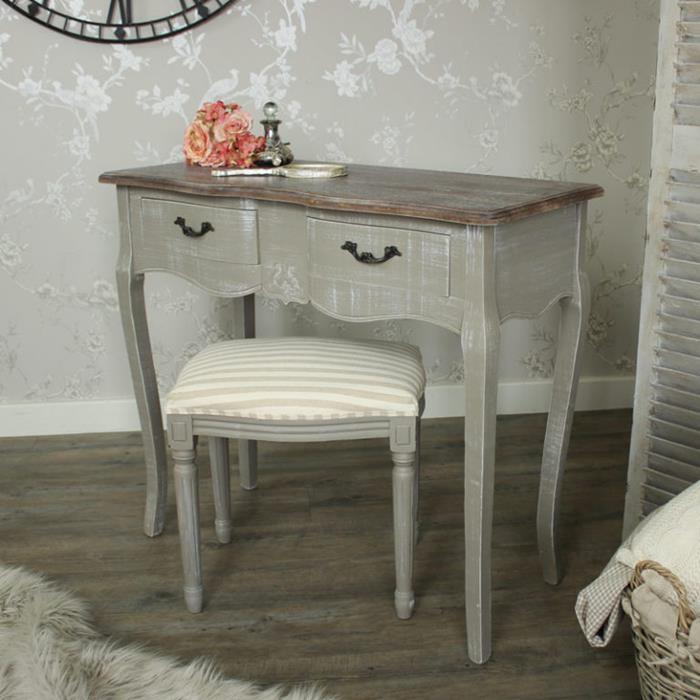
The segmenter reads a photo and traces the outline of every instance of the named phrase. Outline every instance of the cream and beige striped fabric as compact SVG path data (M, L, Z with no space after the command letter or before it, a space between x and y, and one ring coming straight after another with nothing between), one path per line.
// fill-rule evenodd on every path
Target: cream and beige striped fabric
M235 340L217 343L205 348L186 364L166 402L166 413L171 414L212 415L265 420L326 420L378 416L417 416L425 385L425 374L419 349L408 344L380 341L354 341L312 338L279 338Z

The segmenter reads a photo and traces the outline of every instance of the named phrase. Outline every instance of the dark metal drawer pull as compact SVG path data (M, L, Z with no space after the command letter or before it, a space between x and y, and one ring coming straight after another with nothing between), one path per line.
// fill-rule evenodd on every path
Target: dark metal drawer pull
M198 237L202 236L208 232L214 231L214 227L210 222L206 221L202 223L201 228L199 232L195 231L192 227L186 224L186 220L182 217L177 217L175 221L174 220L175 225L180 226L185 236L192 237Z
M347 241L341 246L341 250L345 250L351 253L356 260L362 263L369 264L379 264L387 261L396 256L400 256L402 255L396 246L387 246L384 250L384 256L380 258L375 257L372 253L368 252L357 253L357 243L351 241Z

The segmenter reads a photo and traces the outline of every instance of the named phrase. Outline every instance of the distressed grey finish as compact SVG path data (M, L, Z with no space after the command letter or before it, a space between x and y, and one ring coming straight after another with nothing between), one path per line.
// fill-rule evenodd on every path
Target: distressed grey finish
M396 585L394 600L396 614L401 619L410 619L414 608L413 572L414 552L416 542L417 494L419 490L415 466L420 417L384 417L323 421L265 421L216 416L169 414L167 418L167 433L174 460L177 508L184 581L183 591L187 609L194 614L202 611L203 595L196 454L198 436L208 436L215 508L215 530L220 543L229 543L231 538L228 438L235 438L246 442L252 439L285 442L320 442L378 437L388 438L394 465L392 478L393 486L394 538ZM420 399L420 414L424 408L424 398Z
M257 486L257 443L253 440L239 440L239 470L241 487L246 490L254 490ZM255 302L254 295L249 295L242 298L236 298L235 325L235 338L255 338Z
M255 203L244 200L225 202L182 195L183 210L178 209L171 193L158 193L148 190L132 191L128 206L131 225L133 268L136 274L147 271L169 271L191 281L207 291L226 296L240 296L258 291L260 284L260 268L258 250L257 211ZM215 230L197 238L188 238L174 222L178 215L190 216L193 208L197 213L190 223L197 231L205 221L216 222ZM222 216L221 211L230 211L230 216ZM162 218L155 217L153 212L161 212Z
M634 413L625 510L624 535L629 534L638 521L700 478L700 176L697 171L700 160L700 43L700 2L663 0L662 5L652 163L642 301Z
M223 544L229 543L231 539L231 508L230 485L230 471L228 442L225 438L217 437L209 437L209 451L212 483L213 487L215 510L215 530L218 540Z
M415 602L413 583L415 537L416 521L415 523L416 481L415 457L413 453L391 452L394 464L392 476L393 494L394 542L396 583L394 602L397 616L401 619L409 619L413 613Z
M116 275L121 317L143 437L146 472L146 504L144 518L144 532L152 538L162 532L164 524L164 514L167 496L167 468L161 409L147 321L144 294L144 274L136 272L134 265L134 247L132 243L132 232L128 190L118 187L118 200L121 243Z
M313 183L272 178L264 182L226 183L206 181L202 172L177 165L107 174L102 179L129 188L122 195L122 260L131 260L124 268L126 281L138 279L150 270L169 270L218 295L249 298L254 292L286 302L310 303L331 316L350 322L414 317L460 334L465 365L465 464L466 610L469 657L478 664L487 660L491 649L490 551L493 504L495 427L500 323L508 318L533 318L559 303L562 314L552 402L545 445L538 514L539 549L546 580L555 584L561 577L556 531L559 497L578 378L581 338L587 315L588 289L581 267L587 199L603 194L597 187L548 185L528 180L430 173L432 186L415 171L350 166L348 178ZM133 304L122 306L139 404L157 405L157 388L140 378L149 371L150 355L144 359L145 317L133 316ZM219 220L239 221L228 236L187 240L189 255L180 255L182 232L170 222L179 201L200 214L191 223L196 229L212 210ZM142 414L147 451L150 487L165 493L164 453L156 443L153 414ZM362 265L339 247L347 240L380 257L386 245L396 245L403 254L381 265ZM273 429L238 425L238 440L281 439ZM144 214L159 206L169 217L153 223ZM299 427L285 437L300 440L316 433ZM255 464L253 442L246 446L242 464ZM243 486L254 484L254 475L244 466L241 476ZM231 244L241 243L241 258L230 261ZM380 431L364 425L357 436L382 435ZM401 485L409 478L404 469L397 478ZM430 189L443 181L445 191ZM151 509L149 517L163 517Z
M465 469L464 492L465 528L465 589L467 637L469 658L481 664L489 658L491 650L491 542L493 511L495 433L499 344L500 338L499 315L496 299L495 266L495 243L493 230L469 225L467 232L466 276L467 284L464 307L464 320L461 337L465 371Z
M184 594L187 607L191 612L201 612L203 597L201 579L201 567L199 515L198 473L195 459L197 438L193 433L191 420L181 420L168 423L168 437L173 457L177 503L183 506L178 508L178 525L181 541L187 542L187 546L181 549L184 577Z
M558 532L560 495L569 439L573 417L576 391L578 384L583 335L589 312L590 297L588 280L583 268L585 256L586 211L579 204L578 233L576 239L578 247L573 279L573 294L560 299L561 317L558 350L556 360L553 390L545 438L540 483L537 518L538 545L545 581L554 585L559 583L563 575ZM561 348L568 348L569 352L562 352Z
M184 584L183 588L186 605L190 612L200 612L203 605L203 589L201 583L201 565L199 521L198 476L195 458L195 449L173 449L174 471L177 502L182 505L178 508L178 526L181 540L188 544L181 549L184 577Z
M400 317L422 319L429 318L435 323L455 331L461 326L463 287L464 227L388 216L353 215L337 212L314 212L307 220L309 258L308 287L304 301L309 301L328 315L359 320L376 320ZM383 265L362 265L340 247L347 239L356 242L359 250L381 256L386 246L397 245L402 255Z
M416 444L414 455L415 455L414 468L415 472L414 481L414 498L413 503L414 511L413 518L415 531L414 532L414 540L417 545L420 535L420 490L421 468L421 420L416 423L416 434L415 438Z
M139 215L142 224L136 231L136 247L140 265L158 265L163 259L164 245L168 259L206 259L242 265L257 265L259 261L257 238L257 214L255 208L216 206L209 206L171 199L151 198L145 196L141 199ZM178 231L175 219L181 219L196 232L201 232L203 224L210 224L211 228L206 234L196 237L171 234ZM161 228L164 232L159 237L152 234ZM229 235L232 230L237 231L235 236Z

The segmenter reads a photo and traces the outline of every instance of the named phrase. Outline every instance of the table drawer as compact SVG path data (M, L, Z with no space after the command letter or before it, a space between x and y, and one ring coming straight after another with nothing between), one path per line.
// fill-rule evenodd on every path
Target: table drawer
M419 312L417 305L423 306L426 299L447 298L450 294L450 236L435 232L338 220L309 217L307 225L309 248L309 273L313 299L330 312L352 317L379 317L397 313L411 315ZM368 263L355 258L366 252L381 260L393 246L400 254L391 256L384 262Z
M245 265L255 265L259 264L257 211L253 209L206 206L172 200L145 197L140 199L141 226L136 227L134 233L134 245L137 256L152 261L161 258L184 257Z

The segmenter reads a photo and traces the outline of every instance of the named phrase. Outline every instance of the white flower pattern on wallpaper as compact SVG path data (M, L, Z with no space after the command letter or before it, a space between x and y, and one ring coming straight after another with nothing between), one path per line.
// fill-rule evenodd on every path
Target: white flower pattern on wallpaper
M339 50L345 57L322 77L335 85L339 97L359 98L376 91L374 69L385 75L397 75L404 65L420 81L437 89L453 115L476 100L487 104L486 119L481 129L470 135L482 150L481 156L468 165L468 169L474 170L484 166L490 154L498 149L501 124L508 111L517 107L523 96L523 85L540 69L548 67L552 61L537 40L543 31L541 27L532 27L534 37L529 44L527 60L516 77L502 70L495 61L489 68L490 75L484 80L475 75L463 76L456 72L452 63L442 64L437 72L430 69L437 57L428 47L436 32L425 25L444 14L444 6L451 4L445 0L429 3L418 0L403 0L400 7L390 0L351 0L355 4L369 10L381 9L387 14L391 28L391 38L386 37L377 41L372 52L368 51L357 35L340 32ZM505 0L491 0L491 22L501 18L508 27L515 27L516 23L505 20ZM473 14L482 6L478 0L470 0L468 7Z
M63 142L68 167L53 179L46 179L39 191L33 178L26 180L23 186L10 191L0 203L0 222L5 230L13 230L11 223L18 222L28 209L45 207L55 219L77 225L80 211L84 213L80 224L89 231L104 232L93 210L86 206L82 192L85 187L85 165L92 157L92 148L99 138L98 117L110 109L113 102L109 92L124 84L126 72L139 70L145 62L123 47L116 47L111 54L103 56L100 77L87 73L81 64L75 62L67 84L50 77L51 59L57 47L53 45L48 49L41 67L29 66L23 69L21 79L14 82L0 72L0 88L20 94L29 110L29 120L35 129L45 128L56 110L67 111L71 118L70 131ZM67 336L64 350L68 356L80 358L80 369L64 376L54 376L49 372L40 378L30 375L30 368L20 371L21 354L15 353L13 362L5 368L21 382L12 392L15 399L35 400L91 398L99 392L103 373L96 347L104 345L104 327L111 322L118 308L115 285L110 281L95 277L86 289L80 290L72 284L59 287L47 281L32 285L28 278L32 268L36 264L37 252L28 242L20 243L18 238L21 233L4 233L0 238L0 265L11 279L18 293L34 297L42 303L38 314L45 318L53 314L53 323L58 325L63 311L81 309L87 312L87 318L78 323L91 329L75 328L65 322L63 334ZM11 321L12 337L19 339L17 328Z
M618 79L616 70L609 60L613 17L607 14L598 25L586 17L583 30L572 37L582 54L581 63L607 78L608 86L596 95L591 89L593 77L586 77L584 86L572 94L565 86L562 90L549 89L549 101L553 107L582 121L585 138L564 148L552 141L545 143L541 150L548 158L547 163L541 163L535 171L538 175L566 179L575 176L571 171L584 174L603 169L606 179L625 186L628 192L624 199L625 210L642 220L646 198L647 181L640 173L642 163L622 151L625 135L623 129L625 118L632 114L635 105L647 105L654 92L653 77L642 84L636 73L622 79ZM636 342L629 343L616 355L611 336L615 327L615 299L631 289L638 297L642 274L642 260L639 255L632 268L626 261L610 269L602 251L605 223L600 211L589 222L587 233L587 257L593 280L591 295L591 310L586 337L589 345L601 360L618 371L628 373L635 367L632 358L636 351ZM537 346L522 359L532 376L550 376L553 370L553 356L557 346L549 332L543 331L542 336L532 337ZM638 234L639 251L643 247L644 229L641 225ZM648 156L645 152L641 162L646 162Z
M0 9L0 88L12 141L13 178L0 189L0 286L13 303L0 321L0 401L113 397L130 394L113 277L117 243L113 194L95 183L100 171L132 164L181 160L181 132L201 101L221 98L257 111L270 98L282 103L285 132L298 155L325 159L598 181L609 190L609 197L593 206L589 224L588 265L593 284L593 311L587 332L586 372L631 372L641 265L655 39L658 11L653 0L580 3L576 0L518 2L503 0L343 0L331 4L309 0L242 0L210 24L147 47L100 47L67 40L34 26L3 5ZM208 343L231 335L232 302L211 299L179 280L158 276L146 287L160 386L167 389L188 357ZM311 307L260 298L258 305L261 332L373 336L422 344L431 382L460 383L464 372L456 337L412 322L353 324L330 319ZM504 344L504 370L509 378L551 376L556 345L554 321L549 315ZM293 298L293 271L275 270L283 302ZM63 0L76 12L89 12L80 0ZM556 41L564 27L570 41Z

